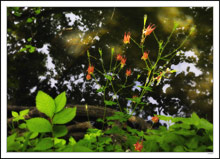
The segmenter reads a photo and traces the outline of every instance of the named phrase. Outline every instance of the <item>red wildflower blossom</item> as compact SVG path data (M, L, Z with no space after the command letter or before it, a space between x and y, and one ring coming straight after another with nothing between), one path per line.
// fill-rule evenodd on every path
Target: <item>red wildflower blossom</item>
M126 58L122 58L121 61L121 68L124 67L124 66L126 62Z
M148 25L147 29L144 30L144 34L145 34L145 36L151 35L150 35L154 30L157 27L154 27L154 24L153 24L152 25L150 24L150 25ZM154 28L153 27L154 27Z
M141 152L141 151L143 147L143 139L140 144L138 140L136 144L134 144L135 150Z
M144 52L143 56L140 58L143 59L145 61L148 57L149 52L148 54L148 52Z
M87 74L86 79L89 80L91 79L91 75L89 74Z
M160 72L160 75L155 78L158 80L162 77L161 76L162 72Z
M94 70L94 66L89 66L87 72L88 70L88 74L93 74Z
M123 39L124 44L130 43L130 32L128 32L127 36L125 31L124 37L124 41Z
M131 75L131 69L127 70L129 69L126 70L126 75L127 77Z
M153 123L157 123L159 120L159 118L156 114L154 117L153 116L151 120L153 121Z
M117 61L121 61L123 57L119 54L118 54L116 58Z

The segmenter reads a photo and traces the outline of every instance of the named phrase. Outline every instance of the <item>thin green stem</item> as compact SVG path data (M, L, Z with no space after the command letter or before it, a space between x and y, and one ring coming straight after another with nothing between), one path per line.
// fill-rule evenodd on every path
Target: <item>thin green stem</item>
M143 48L131 37L130 38L139 48Z
M111 85L115 96L116 95L117 95L114 88L112 81L110 80ZM116 98L117 102L119 106L121 113L122 111L122 110L119 102L117 96Z

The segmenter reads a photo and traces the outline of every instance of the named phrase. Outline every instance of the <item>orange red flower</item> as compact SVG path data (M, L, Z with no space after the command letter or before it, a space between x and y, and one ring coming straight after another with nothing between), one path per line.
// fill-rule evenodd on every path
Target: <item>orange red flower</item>
M143 139L140 144L138 140L136 144L134 144L135 150L141 152L141 151L143 147Z
M89 80L91 79L91 75L89 74L87 74L86 79Z
M145 61L148 57L149 52L144 52L142 57L140 58Z
M151 120L153 121L153 123L157 123L159 120L159 118L156 114L154 117L153 116Z
M124 41L123 39L124 44L130 43L130 33L129 31L126 35L126 31L124 35Z
M94 70L94 66L89 66L87 71L89 75L90 74L93 74Z
M122 58L121 61L121 68L124 67L124 66L126 62L126 58Z
M147 28L148 29L143 30L145 31L143 32L145 36L147 36L151 34L154 30L156 27L155 28L153 23L152 26L150 23Z
M119 54L118 54L116 58L117 61L121 61L123 57Z
M131 69L127 70L129 69L126 70L126 75L127 77L131 75Z

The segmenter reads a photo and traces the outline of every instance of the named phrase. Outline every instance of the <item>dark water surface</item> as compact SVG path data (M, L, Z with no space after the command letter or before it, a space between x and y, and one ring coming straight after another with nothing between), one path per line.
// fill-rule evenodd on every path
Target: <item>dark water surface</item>
M98 48L102 48L105 68L109 67L111 52L111 48L115 48L115 54L120 53L127 57L126 68L131 68L133 73L128 79L128 84L134 83L143 85L145 81L147 72L143 69L145 65L141 58L141 50L132 42L128 45L123 45L123 40L124 32L130 31L132 38L139 42L141 37L144 13L148 15L147 24L152 23L156 25L155 33L160 40L166 41L169 35L172 30L174 21L179 23L178 29L174 34L170 42L164 52L165 55L179 46L189 32L190 28L196 25L196 30L193 34L181 49L181 54L175 57L168 66L172 69L179 70L168 78L163 78L159 85L153 87L153 91L145 95L144 100L150 104L142 108L137 109L136 113L147 119L148 115L158 114L162 114L178 116L189 116L192 112L196 112L200 116L212 121L213 115L213 8L197 7L190 8L186 7L176 8L159 7L149 8L61 8L57 7L53 8L48 7L37 10L37 8L8 8L7 35L7 48L8 52L7 61L7 94L8 104L19 105L35 105L35 97L38 90L42 90L51 95L53 98L63 91L67 92L67 102L73 104L104 105L102 95L96 92L97 86L94 80L86 81L86 77L88 65L87 50L95 57L99 58ZM121 106L131 108L130 103L124 97L130 98L134 95L139 95L140 93L137 87L131 87L124 90L119 97ZM152 33L146 40L145 45L146 49L150 51L149 57L154 61L157 56L158 46ZM32 53L18 51L26 45L30 45L37 48ZM95 75L101 84L105 84L104 78L100 74L95 71ZM102 70L101 63L92 58L92 64L100 70ZM121 80L117 81L123 83L125 79L125 67L120 73ZM112 91L108 91L106 98L108 100L113 96ZM142 74L139 80L135 81L137 74ZM116 89L120 89L120 85L116 85ZM119 109L116 106L112 108Z

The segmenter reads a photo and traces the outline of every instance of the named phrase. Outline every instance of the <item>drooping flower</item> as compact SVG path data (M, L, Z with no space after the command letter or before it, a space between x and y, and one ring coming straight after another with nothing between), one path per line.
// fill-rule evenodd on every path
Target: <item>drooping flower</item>
M146 28L143 32L145 36L147 36L151 34L154 30L156 27L153 27L156 25L152 24L153 25L149 24L147 28L147 30Z
M126 31L124 35L124 41L123 39L124 44L130 43L130 33L129 31L126 35Z
M94 70L94 66L89 66L87 72L88 70L88 74L93 74Z
M162 72L160 72L160 75L156 77L157 81L161 79L161 76Z
M87 74L86 79L89 80L91 79L91 75L89 74Z
M116 58L117 61L121 61L123 57L119 54L118 54Z
M157 123L159 120L159 118L156 114L154 117L153 116L151 120L153 121L153 123Z
M126 75L127 77L131 75L131 69L127 70L129 69L126 70Z
M142 57L140 58L145 61L148 57L149 52L144 52Z
M126 58L122 58L121 61L121 68L123 68L126 62Z
M143 147L143 139L140 144L138 140L136 144L134 144L135 150L141 152L141 151Z

